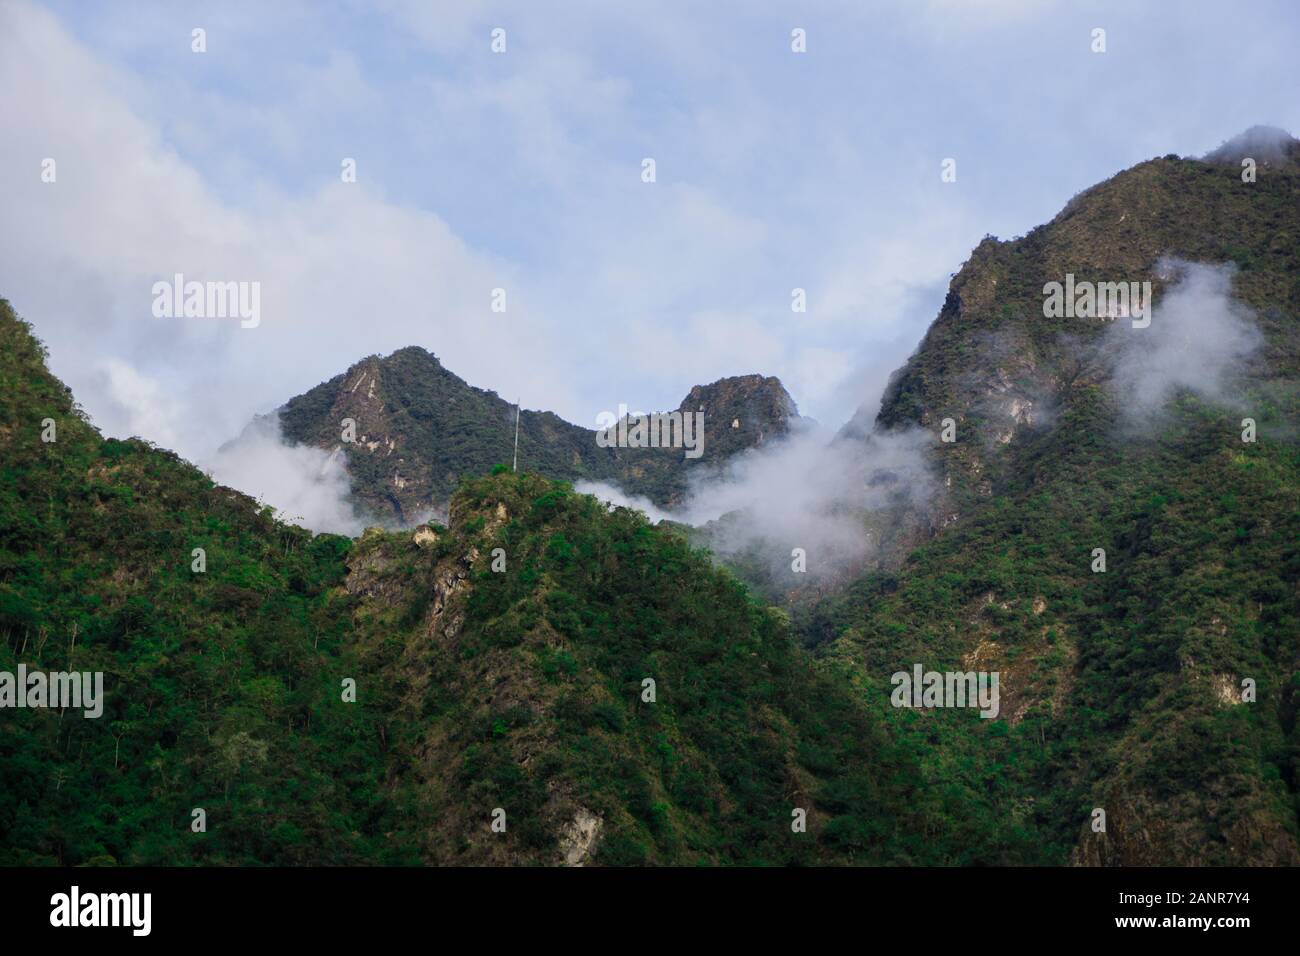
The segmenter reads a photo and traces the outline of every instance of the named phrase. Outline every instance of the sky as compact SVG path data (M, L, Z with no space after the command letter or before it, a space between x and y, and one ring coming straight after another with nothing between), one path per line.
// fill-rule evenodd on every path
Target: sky
M1300 103L1291 80L1300 34L1300 5L1291 2L912 0L893 2L408 2L340 3L0 2L0 290L50 348L52 366L107 435L139 435L201 464L250 420L370 355L421 344L468 382L592 428L601 410L675 408L691 386L749 372L780 377L804 413L835 427L871 403L938 313L950 278L985 234L1011 239L1052 218L1075 193L1139 161L1170 153L1198 156L1255 123L1300 132ZM178 273L191 280L259 283L261 321L247 329L235 318L156 317L153 285ZM806 312L791 310L793 288L806 290ZM794 29L805 31L806 53L791 51ZM493 289L505 289L505 312L492 311ZM356 182L342 181L344 159L355 160ZM956 181L943 182L942 163L955 159ZM644 159L655 160L655 182L643 182ZM493 52L493 30L504 30L505 52ZM194 29L204 30L205 52L193 51Z

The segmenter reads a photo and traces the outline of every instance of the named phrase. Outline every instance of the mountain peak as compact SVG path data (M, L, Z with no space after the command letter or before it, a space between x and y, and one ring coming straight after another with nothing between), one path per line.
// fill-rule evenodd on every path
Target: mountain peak
M405 359L429 362L438 365L442 365L436 355L422 346L410 345L394 351L380 360L386 362Z
M703 458L714 461L726 458L747 448L758 446L786 434L792 426L802 421L794 401L778 378L756 374L722 378L708 385L693 386L678 408L683 412L703 412L707 439Z
M461 479L486 474L494 465L514 460L515 407L494 392L471 386L441 364L434 354L419 346L408 346L385 356L372 355L352 365L348 371L288 401L279 411L284 436L291 442L343 452L352 481L353 496L366 512L408 524L430 511L441 512ZM524 410L519 414L519 468L554 479L617 482L627 493L643 495L661 505L672 505L686 493L688 467L716 466L733 455L784 434L799 418L797 407L779 379L755 374L725 378L691 389L677 410L704 413L704 440L699 459L685 458L682 448L601 447L594 431L568 422L551 412ZM341 422L352 420L353 440L340 440Z
M1266 125L1257 125L1249 128L1203 156L1202 161L1238 165L1244 158L1253 158L1258 164L1275 165L1287 163L1300 163L1300 142L1284 129Z
M679 410L708 410L708 404L731 404L737 402L769 402L774 410L787 417L798 417L798 410L791 396L778 377L750 374L720 378L711 384L694 386L683 401Z

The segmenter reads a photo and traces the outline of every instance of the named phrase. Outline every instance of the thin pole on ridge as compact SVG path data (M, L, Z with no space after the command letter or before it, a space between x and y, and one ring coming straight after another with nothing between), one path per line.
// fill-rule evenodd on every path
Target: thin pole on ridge
M512 471L517 473L518 449L519 426L520 414L520 400L517 398L516 408L517 412L516 419L516 425L514 445L514 455Z

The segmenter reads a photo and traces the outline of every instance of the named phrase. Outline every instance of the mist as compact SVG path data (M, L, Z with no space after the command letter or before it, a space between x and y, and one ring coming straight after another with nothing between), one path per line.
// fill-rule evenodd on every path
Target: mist
M222 446L202 467L213 480L241 491L274 508L279 519L304 526L318 533L327 532L353 536L359 535L366 525L350 501L351 482L341 455L308 446L286 444L281 434L278 416L258 416L233 440Z
M604 482L584 481L575 481L574 488L578 493L591 495L612 507L625 507L640 511L654 524L664 520L685 521L685 516L662 509L645 496L628 494L615 484Z
M638 508L653 521L668 519L701 528L707 545L719 559L757 562L773 576L790 574L796 547L805 553L807 581L834 578L862 567L878 552L880 521L870 522L871 513L930 501L936 488L925 450L934 437L919 429L902 432L874 432L864 437L837 438L829 429L814 427L793 432L780 440L743 453L730 460L719 473L712 471L693 480L685 502L667 511L607 483L579 482L575 490L593 495L610 504Z
M1178 390L1186 389L1213 403L1232 406L1238 403L1231 384L1235 376L1246 369L1250 357L1263 342L1263 335L1255 323L1253 310L1233 297L1232 287L1235 265L1212 265L1165 258L1157 266L1157 273L1174 279L1154 309L1150 326L1139 330L1122 321L1115 324L1108 333L1117 350L1112 381L1128 424L1148 422L1156 418L1167 399Z
M654 522L670 520L700 529L700 538L721 560L763 565L773 577L790 573L794 549L802 549L808 581L834 578L861 568L874 558L899 509L924 508L938 491L926 451L934 436L920 429L887 433L872 428L861 414L839 435L814 423L735 457L721 467L696 470L683 502L669 509L606 482L576 482L575 489L612 505L638 509ZM1138 329L1119 321L1108 328L1094 357L1110 367L1110 378L1128 426L1144 427L1157 420L1167 398L1183 388L1219 404L1235 404L1232 382L1264 340L1250 309L1232 296L1235 267L1164 259L1157 266L1157 274L1171 283L1154 309L1150 327ZM215 480L249 493L275 508L282 518L321 531L357 536L367 523L350 502L350 480L342 458L313 447L285 445L274 415L256 418L237 439L222 447L206 466Z
M1274 126L1256 125L1228 140L1202 157L1205 161L1236 164L1245 158L1251 158L1260 163L1277 163L1286 161L1295 148L1296 140L1285 130Z

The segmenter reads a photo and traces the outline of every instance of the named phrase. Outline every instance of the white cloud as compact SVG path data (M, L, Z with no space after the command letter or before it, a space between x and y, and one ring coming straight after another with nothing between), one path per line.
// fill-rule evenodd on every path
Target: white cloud
M612 507L625 507L640 511L646 515L654 524L664 520L682 520L682 517L660 508L647 498L643 496L628 494L615 484L603 482L580 481L575 483L574 487L577 492L594 496Z
M339 453L305 446L287 446L280 436L278 418L264 417L255 420L234 440L224 445L204 466L208 474L217 482L243 491L272 506L283 520L305 526L317 532L328 532L355 536L363 530L364 523L348 502L350 480Z
M119 359L111 358L100 362L97 366L102 376L102 395L111 405L110 417L121 425L119 431L125 436L147 436L149 440L164 447L175 448L183 443L183 423L179 420L176 407L159 383L142 375L129 365Z
M902 503L924 504L935 491L926 449L934 437L922 430L874 434L853 440L834 440L830 429L811 427L794 431L781 440L747 451L728 461L721 475L694 482L683 505L666 511L609 483L579 482L574 488L608 503L638 509L655 522L668 519L698 527L708 526L710 550L722 558L759 558L780 578L789 573L793 548L804 550L809 579L820 580L862 567L874 555L882 542L869 531L868 513Z
M23 0L0 3L0 107L0 289L49 342L53 365L100 424L115 435L142 428L200 459L250 419L370 354L423 344L467 380L583 423L620 401L643 408L672 408L692 385L752 371L780 376L805 412L833 427L875 400L888 362L904 357L941 305L948 277L986 231L1010 236L1052 216L1075 191L1156 152L1199 153L1256 120L1300 127L1295 98L1267 79L1286 69L1295 35L1265 2L1258 17L1225 20L1212 4L1190 3L1172 37L1167 16L1109 2L1084 15L1052 2L844 4L815 0L800 11L810 53L789 52L790 12L746 3L562 4L384 2L378 15L349 6L143 3L123 10L60 4L62 20ZM262 327L151 319L149 285L172 272L262 283ZM171 408L166 418L142 417L122 372L112 392L103 362L129 367ZM1086 48L1094 11L1111 29L1112 51L1098 58ZM209 31L209 54L189 54L188 33L199 15ZM510 312L491 314L487 295L497 285L508 289ZM508 28L509 54L490 54L488 29ZM938 160L959 158L959 183L940 184ZM360 183L338 182L341 157L357 157ZM58 184L39 183L39 161L58 159ZM640 183L640 159L658 159L659 183ZM807 288L809 312L790 313L790 288ZM1229 42L1253 52L1231 62L1216 53ZM1257 91L1243 119L1239 89Z
M1245 370L1248 357L1263 343L1263 336L1254 319L1253 310L1233 297L1232 283L1236 268L1230 265L1213 265L1166 259L1157 267L1175 279L1156 307L1146 328L1136 328L1121 319L1110 329L1110 340L1119 350L1114 379L1128 419L1149 422L1170 395L1182 388L1218 403L1233 403L1235 398L1230 385L1233 376Z
M182 455L201 458L260 411L273 406L375 352L425 343L472 382L509 382L534 405L564 393L563 378L552 375L554 331L535 319L517 298L505 316L489 312L493 287L518 288L514 268L470 248L435 215L385 202L368 185L340 183L338 157L322 157L319 187L298 198L284 195L266 182L251 182L252 209L227 203L112 91L123 85L45 11L19 3L0 8L0 82L25 94L0 99L0 123L8 138L0 163L6 216L0 226L3 290L48 342L53 364L102 427L116 435L158 422L126 411L101 369L110 360L121 392L125 365L159 388L185 428L143 437L175 442ZM199 280L260 282L263 320L256 330L219 320L157 319L151 315L152 283L178 273ZM57 182L40 182L40 161L48 155L57 161ZM518 347L500 348L505 333Z

